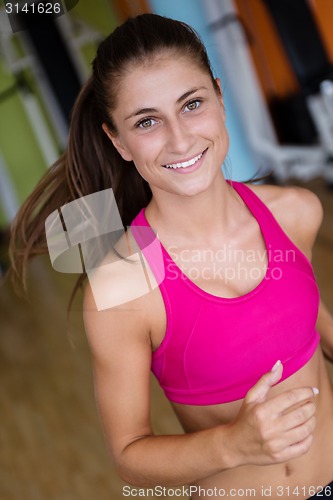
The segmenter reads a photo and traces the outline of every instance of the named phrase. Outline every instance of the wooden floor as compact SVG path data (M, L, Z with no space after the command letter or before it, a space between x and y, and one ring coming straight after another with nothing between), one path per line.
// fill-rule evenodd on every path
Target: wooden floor
M18 299L11 290L8 284L0 288L0 370L1 377L0 394L0 500L123 500L122 488L124 484L118 479L108 455L95 405L89 352L83 330L80 309L80 300L76 301L71 318L71 331L67 333L65 310L73 280L53 271L47 259L43 259L32 265L30 303ZM325 208L325 219L315 247L313 261L323 299L333 312L333 191L328 191L319 179L306 185L319 194ZM153 425L156 433L180 433L181 429L157 384L152 380L153 401L152 405ZM333 374L331 364L328 369Z

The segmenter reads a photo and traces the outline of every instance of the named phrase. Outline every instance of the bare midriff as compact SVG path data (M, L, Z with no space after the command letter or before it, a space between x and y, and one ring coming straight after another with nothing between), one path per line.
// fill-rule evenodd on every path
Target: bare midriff
M273 397L281 393L297 387L311 386L319 388L319 395L315 398L316 408L316 425L313 442L308 452L300 457L284 463L266 466L246 465L227 470L194 483L198 492L192 491L192 500L195 500L214 493L216 498L226 496L238 498L242 497L263 498L285 498L306 499L320 491L320 486L325 486L333 480L333 390L320 346L313 356L304 367L293 375L270 390L269 397ZM203 406L192 406L173 403L174 409L185 431L192 432L228 423L235 419L242 403L242 399L221 405Z

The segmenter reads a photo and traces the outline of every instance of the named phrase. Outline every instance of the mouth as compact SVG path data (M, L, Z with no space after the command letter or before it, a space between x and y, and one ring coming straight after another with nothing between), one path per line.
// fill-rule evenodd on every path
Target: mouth
M162 165L164 168L171 169L185 169L194 165L199 161L206 152L208 149L207 147L205 150L196 156L186 161L182 162L174 163L170 164Z

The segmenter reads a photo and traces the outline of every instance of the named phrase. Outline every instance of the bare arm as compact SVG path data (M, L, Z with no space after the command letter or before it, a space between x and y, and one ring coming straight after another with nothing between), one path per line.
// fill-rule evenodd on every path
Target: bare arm
M84 316L87 335L93 355L96 397L110 451L119 474L126 482L140 486L189 484L226 469L248 463L260 465L282 462L305 453L311 445L314 426L314 395L311 388L299 388L266 401L268 390L281 378L282 366L278 367L277 371L264 375L246 396L237 419L233 423L183 435L153 436L150 420L150 380L151 348L147 315L147 299L143 297L119 307L97 312L88 285L85 296Z
M84 317L86 330L93 357L95 388L96 397L110 451L118 472L122 479L129 483L144 486L155 484L184 484L205 477L229 466L227 455L223 461L220 456L220 448L223 444L223 429L219 428L183 435L153 436L150 420L150 384L151 346L148 327L145 318L143 299L104 311L96 312L89 286L86 291Z

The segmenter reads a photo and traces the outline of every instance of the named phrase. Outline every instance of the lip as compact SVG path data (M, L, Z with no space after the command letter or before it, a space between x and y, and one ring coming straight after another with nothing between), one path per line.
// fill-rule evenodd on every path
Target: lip
M175 173L183 174L190 173L198 169L201 165L207 151L208 151L208 147L206 149L201 152L203 153L199 153L186 159L181 159L183 160L171 163L168 163L168 165L173 165L177 163L183 163L191 160L197 156L201 154L202 154L201 158L195 163L193 165L183 168L182 167L178 168L167 168L164 164L163 166L166 170L171 171Z

